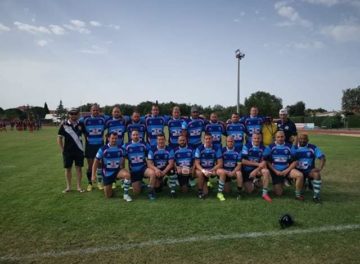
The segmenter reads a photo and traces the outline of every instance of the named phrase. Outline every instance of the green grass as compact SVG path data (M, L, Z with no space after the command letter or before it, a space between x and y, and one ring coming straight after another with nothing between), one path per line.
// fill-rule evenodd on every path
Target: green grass
M323 205L312 204L311 193L307 192L305 203L294 201L292 188L286 190L284 198L275 198L273 204L268 204L261 200L257 194L247 195L243 201L237 201L234 194L227 196L227 201L220 203L213 192L208 200L201 201L196 198L194 192L184 195L180 194L178 199L171 200L166 193L160 194L156 202L149 202L144 194L134 198L134 203L126 203L120 198L121 192L117 191L114 199L105 200L102 192L61 194L65 184L61 155L56 142L56 128L45 128L38 132L9 132L0 134L1 153L0 158L0 216L1 221L0 228L0 262L11 262L8 256L20 257L12 262L60 263L112 262L119 263L249 263L286 263L294 261L302 263L358 263L360 256L360 230L282 236L274 237L237 239L218 241L195 242L170 245L154 245L142 248L52 257L39 256L38 254L119 245L124 245L166 239L178 239L193 236L206 236L234 234L252 232L264 232L280 230L276 219L284 212L289 212L295 217L296 225L290 229L304 229L329 225L360 224L360 138L334 136L312 135L311 141L320 146L327 156L327 165L323 173L324 187L322 193ZM33 258L20 259L34 253ZM86 180L84 176L83 183L85 187Z

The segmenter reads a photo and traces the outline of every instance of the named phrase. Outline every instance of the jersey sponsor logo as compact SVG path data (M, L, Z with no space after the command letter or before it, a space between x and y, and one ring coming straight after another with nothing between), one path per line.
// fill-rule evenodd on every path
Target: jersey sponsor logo
M166 167L167 162L165 161L157 161L156 164L157 169L158 168L162 168Z
M202 160L201 162L201 166L204 167L212 167L214 165L214 161L212 160Z
M134 164L143 163L144 159L143 156L132 156L130 159L132 164Z
M180 136L181 135L181 131L183 130L180 129L172 129L171 131L171 135L175 137Z
M151 131L151 135L155 136L161 134L162 134L163 130L162 128L152 128Z
M297 168L304 170L308 169L308 168L310 164L309 165L308 161L298 161L298 165Z
M89 129L89 135L92 136L97 136L102 134L102 129L100 128L91 128L93 129Z
M225 161L224 166L225 167L235 167L236 165L237 164L233 161Z
M115 169L119 167L120 163L121 162L117 161L111 160L112 161L107 161L106 166L107 169Z
M276 163L284 163L288 162L288 158L284 156L277 156L273 158L273 161Z
M201 134L201 130L199 129L194 129L190 131L190 136L200 136Z

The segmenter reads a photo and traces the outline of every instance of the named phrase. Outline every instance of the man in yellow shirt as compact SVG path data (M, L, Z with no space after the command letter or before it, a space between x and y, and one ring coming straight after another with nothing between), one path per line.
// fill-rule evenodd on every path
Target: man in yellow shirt
M274 141L275 135L277 131L277 125L274 123L273 122L272 117L268 116L266 116L264 121L262 129L262 133L263 141L264 146L267 146L273 143Z

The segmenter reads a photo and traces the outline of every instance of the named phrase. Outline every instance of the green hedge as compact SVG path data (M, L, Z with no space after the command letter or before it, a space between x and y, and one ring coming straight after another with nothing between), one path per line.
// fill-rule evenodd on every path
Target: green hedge
M346 120L347 124L345 125L340 115L336 115L338 116L328 117L313 117L295 116L290 118L293 122L298 123L314 123L316 127L331 128L345 128L343 127L352 128L360 128L360 115L355 115L347 116Z

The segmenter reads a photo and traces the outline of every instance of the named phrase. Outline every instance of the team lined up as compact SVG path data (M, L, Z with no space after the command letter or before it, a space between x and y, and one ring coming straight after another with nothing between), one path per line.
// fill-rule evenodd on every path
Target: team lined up
M69 120L62 124L59 130L59 144L63 152L67 183L66 191L70 190L71 168L74 160L78 176L78 190L82 191L80 184L83 163L81 133L85 135L85 156L88 162L88 191L93 190L92 182L97 179L99 189L104 188L106 197L111 197L113 184L117 178L123 178L124 200L131 201L128 188L133 187L133 193L140 193L143 187L143 178L149 178L148 191L148 198L154 201L156 191L160 191L167 175L171 195L175 197L177 182L184 193L190 186L189 180L195 177L197 181L198 197L202 199L208 195L208 177L218 177L218 188L217 199L225 201L224 193L230 192L232 179L236 179L238 198L241 198L243 186L246 192L253 192L255 184L262 187L262 199L271 202L268 190L271 178L274 195L282 195L285 180L290 179L295 180L295 198L303 201L304 183L306 178L313 185L314 201L320 202L321 177L320 172L325 164L325 157L318 147L308 144L308 135L300 135L298 141L295 124L287 117L286 109L280 110L280 120L275 124L268 119L260 116L256 107L251 108L250 115L242 118L235 112L227 123L219 122L216 114L212 113L209 120L200 117L198 109L192 106L190 118L182 117L178 107L174 107L171 116L160 116L158 105L153 105L150 116L141 117L136 110L131 117L122 116L119 107L114 107L111 117L100 115L98 104L91 107L91 115L77 121L78 113L75 109L69 112ZM165 129L167 125L169 134L168 146L165 142ZM221 146L222 135L226 135L226 146ZM102 145L105 131L107 135L107 145ZM315 168L315 159L320 159L320 168ZM124 144L124 135L128 133L128 142ZM125 158L129 164L129 172L125 168Z

